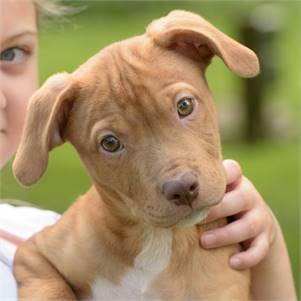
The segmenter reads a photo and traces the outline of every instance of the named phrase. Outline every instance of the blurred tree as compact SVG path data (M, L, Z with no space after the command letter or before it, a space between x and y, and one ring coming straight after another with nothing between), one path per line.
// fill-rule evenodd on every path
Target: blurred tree
M244 95L246 119L244 137L246 141L253 142L259 138L263 138L267 135L265 130L268 123L263 118L264 94L266 90L274 80L277 75L276 62L274 55L274 41L280 28L281 17L279 13L279 9L276 5L264 4L257 7L251 11L248 18L244 19L241 28L241 32L243 43L255 51L259 59L261 67L261 72L257 77L250 79L246 79L244 82Z

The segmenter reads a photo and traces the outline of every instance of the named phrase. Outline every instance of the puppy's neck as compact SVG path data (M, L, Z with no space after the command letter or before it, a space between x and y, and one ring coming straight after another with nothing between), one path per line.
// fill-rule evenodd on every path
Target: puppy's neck
M95 227L99 233L100 239L106 242L106 246L119 257L125 260L128 264L133 265L137 268L154 272L161 269L166 262L166 258L170 258L174 230L169 228L158 228L141 222L130 215L124 208L124 204L117 206L118 202L125 202L122 199L112 200L112 197L120 197L111 192L98 186L93 186L88 193L90 201L97 202L97 207L93 206L94 210L98 212L94 212Z

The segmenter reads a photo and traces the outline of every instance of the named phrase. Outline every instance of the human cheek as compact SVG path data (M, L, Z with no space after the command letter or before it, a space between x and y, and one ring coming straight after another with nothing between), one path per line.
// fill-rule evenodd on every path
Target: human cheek
M22 130L24 122L25 114L28 101L30 97L37 88L37 71L36 64L35 60L32 60L27 63L26 67L22 73L8 76L7 74L5 82L7 88L5 92L5 96L7 100L7 112L8 132L11 138L13 144L17 144L19 140Z

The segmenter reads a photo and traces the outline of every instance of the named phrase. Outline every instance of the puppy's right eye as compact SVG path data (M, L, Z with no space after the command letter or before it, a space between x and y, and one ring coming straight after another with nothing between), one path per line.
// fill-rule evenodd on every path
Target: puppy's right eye
M102 139L100 144L103 149L108 152L117 152L117 151L122 149L123 147L119 139L112 135L107 135L109 136L106 136Z
M178 114L180 118L183 118L191 114L194 108L193 101L191 97L183 97L177 104L177 108Z

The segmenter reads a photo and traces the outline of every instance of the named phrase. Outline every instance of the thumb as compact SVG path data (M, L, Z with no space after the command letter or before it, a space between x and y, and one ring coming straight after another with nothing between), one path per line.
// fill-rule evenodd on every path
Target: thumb
M223 161L223 165L225 170L226 180L227 185L233 185L240 181L242 177L242 171L240 166L238 162L233 160L228 159Z

